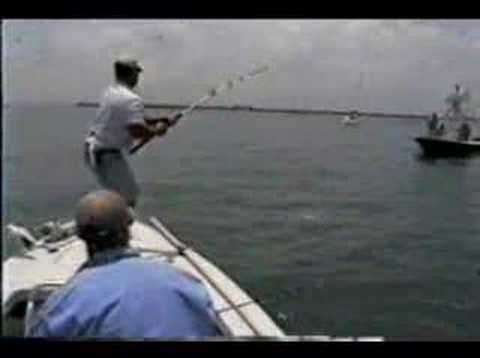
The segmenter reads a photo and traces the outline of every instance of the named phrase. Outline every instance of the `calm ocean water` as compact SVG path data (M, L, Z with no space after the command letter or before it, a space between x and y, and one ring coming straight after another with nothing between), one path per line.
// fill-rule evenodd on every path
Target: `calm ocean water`
M148 146L131 160L143 191L138 211L142 217L157 216L183 240L192 245L222 268L253 296L264 301L264 306L289 334L322 334L346 336L384 336L390 339L480 339L480 159L424 161L418 158L418 149L411 137L424 132L424 124L417 120L369 120L356 127L342 127L339 118L324 116L212 111L199 111L177 127L166 137ZM94 109L68 107L7 108L3 123L3 222L15 222L31 226L56 218L70 219L77 199L97 186L82 162L82 143L87 124L94 114ZM15 250L4 242L4 258Z

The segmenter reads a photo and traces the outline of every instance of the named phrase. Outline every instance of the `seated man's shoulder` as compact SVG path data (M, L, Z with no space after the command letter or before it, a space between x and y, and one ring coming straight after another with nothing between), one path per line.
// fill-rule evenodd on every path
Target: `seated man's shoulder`
M144 275L144 277L150 276L155 279L161 276L166 279L172 280L193 282L197 283L201 283L201 280L195 275L187 270L176 267L171 264L166 262L139 257L125 260L123 268L126 272L138 275Z
M181 269L177 268L176 271L178 274L187 279L199 284L202 283L202 282L199 277L188 271Z

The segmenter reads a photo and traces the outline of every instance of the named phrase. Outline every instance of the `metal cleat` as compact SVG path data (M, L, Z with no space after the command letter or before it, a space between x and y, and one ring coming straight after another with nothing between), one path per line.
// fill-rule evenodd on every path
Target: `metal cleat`
M28 250L38 245L38 241L26 228L12 224L6 225L6 238L10 240L16 240L20 241L27 250Z

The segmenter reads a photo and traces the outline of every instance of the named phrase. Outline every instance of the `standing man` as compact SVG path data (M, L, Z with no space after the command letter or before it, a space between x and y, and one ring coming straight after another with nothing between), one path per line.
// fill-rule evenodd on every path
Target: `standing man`
M177 121L167 118L145 118L143 100L133 90L137 83L142 69L135 59L122 59L114 62L115 83L107 88L102 96L96 118L91 125L85 144L85 160L87 165L94 174L100 185L106 189L116 191L124 197L129 207L134 208L137 202L140 191L132 171L125 158L129 148L137 141L142 141L155 136L162 136L166 134L168 127L174 125Z
M433 113L427 123L428 130L428 134L431 136L434 136L437 132L439 124L439 121L437 113Z

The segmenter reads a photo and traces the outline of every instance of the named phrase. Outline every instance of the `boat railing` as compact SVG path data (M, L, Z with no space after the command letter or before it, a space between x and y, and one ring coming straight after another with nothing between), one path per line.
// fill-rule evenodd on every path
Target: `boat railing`
M27 335L29 329L34 321L35 317L38 312L39 307L49 298L51 294L64 285L61 283L46 283L35 286L29 293L27 301L25 310L24 327L24 334Z

